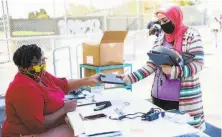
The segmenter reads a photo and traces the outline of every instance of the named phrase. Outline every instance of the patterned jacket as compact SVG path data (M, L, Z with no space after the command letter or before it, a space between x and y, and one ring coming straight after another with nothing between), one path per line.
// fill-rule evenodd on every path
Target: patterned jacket
M200 35L196 30L192 28L188 28L187 32L184 35L182 43L182 53L188 53L194 55L193 61L187 64L183 65L183 67L182 68L175 66L172 67L171 72L171 79L179 79L180 77L181 83L180 95L179 104L179 110L187 113L191 115L194 119L194 120L188 123L198 129L205 130L205 125L203 107L202 98L202 94L200 86L199 73L203 68L204 64L204 54L202 41ZM148 61L146 65L140 69L127 75L128 80L132 83L130 84L132 84L141 80L147 77L157 70L157 67L150 61ZM163 33L160 33L162 34L158 37L156 43L155 41L155 46L161 46L164 39Z

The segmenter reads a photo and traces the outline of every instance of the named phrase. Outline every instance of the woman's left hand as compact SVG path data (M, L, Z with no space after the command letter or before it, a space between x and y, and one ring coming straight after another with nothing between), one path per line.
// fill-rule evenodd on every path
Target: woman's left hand
M163 74L170 75L171 75L171 70L172 66L168 65L161 65L162 71L165 73Z

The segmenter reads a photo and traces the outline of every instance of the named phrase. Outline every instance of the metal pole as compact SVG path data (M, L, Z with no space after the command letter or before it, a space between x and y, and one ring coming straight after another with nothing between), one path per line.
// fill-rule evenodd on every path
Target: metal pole
M11 30L10 23L9 14L8 5L8 1L6 0L6 6L7 20L7 31L9 34L8 36L10 39L11 35Z
M66 6L67 2L68 1L64 0L64 14L65 28L65 35L68 35L68 27L67 24L68 26L67 22L67 18L66 11L67 7Z
M3 17L3 24L4 28L5 38L7 38L7 30L6 26L5 22L6 24L5 17L4 4L3 0L0 2L2 3L2 7Z
M71 49L68 45L69 56L69 60L70 68L70 76L72 80L73 76L71 75L73 75L72 68L73 64L72 66L72 58L71 53Z
M140 4L140 0L136 0L137 12L137 17L138 29L141 29L141 25L140 16L140 7L141 9Z
M78 73L82 71L78 70L82 68L79 68L80 63L79 65L79 59L78 48L83 45L80 44L76 46L76 66L77 74L77 78L83 78L81 76L81 72L80 74Z
M53 49L53 65L54 75L57 76L56 66L56 62L55 53L57 49Z
M5 32L10 34L6 36L8 37L6 38L10 38L11 36L11 32L12 34L10 27L10 23L9 14L8 5L8 1L6 0L6 5L7 19L7 32ZM10 52L9 46L9 42L7 39L7 43L8 57L8 62L10 62L11 61Z
M104 22L104 31L108 30L107 29L107 19L108 21L107 14L107 8L105 9Z
M56 18L55 11L55 0L53 0L53 17Z
M55 41L52 37L51 42L53 54L53 73L56 77L56 69L55 62L55 58L54 55L55 57L54 50L56 49L55 45Z
M91 10L90 11L93 12L92 9L93 9L93 5L92 2L93 4L92 0L90 0L90 6Z

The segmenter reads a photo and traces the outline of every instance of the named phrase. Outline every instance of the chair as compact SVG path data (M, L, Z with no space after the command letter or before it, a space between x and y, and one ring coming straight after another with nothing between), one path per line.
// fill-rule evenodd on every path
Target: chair
M0 97L0 137L2 136L2 128L1 128L3 124L6 117L5 110L5 102L4 104L5 100L4 97Z

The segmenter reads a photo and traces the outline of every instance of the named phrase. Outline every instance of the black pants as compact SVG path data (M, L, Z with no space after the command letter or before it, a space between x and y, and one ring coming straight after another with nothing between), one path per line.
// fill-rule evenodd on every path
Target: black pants
M178 110L179 108L179 102L177 101L168 101L159 99L152 96L152 100L153 104L165 110L169 110L174 109Z

